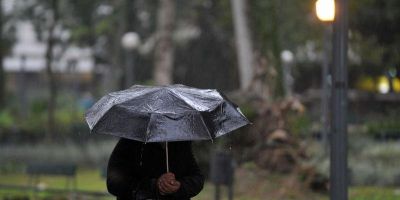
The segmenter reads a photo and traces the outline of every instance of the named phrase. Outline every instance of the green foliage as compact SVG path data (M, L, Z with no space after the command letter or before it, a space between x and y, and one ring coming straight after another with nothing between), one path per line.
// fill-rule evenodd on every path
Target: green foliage
M24 172L25 167L20 164L13 162L8 162L4 163L2 162L0 166L0 174L5 174L16 173L20 173Z
M354 134L349 134L348 143L348 166L350 170L349 179L352 186L398 186L399 182L400 173L398 169L398 158L400 155L400 148L399 141L391 141L387 142L377 141L362 134L352 133ZM330 163L329 158L325 153L323 144L317 141L309 141L307 144L307 153L312 159L311 164L315 166L319 172L327 176L329 176Z
M399 192L394 188L374 187L356 187L350 189L350 198L353 200L399 200L400 196Z
M46 143L18 145L2 145L0 148L0 170L7 172L12 172L13 167L16 171L13 172L22 172L20 164L21 165L28 163L37 162L65 163L66 162L80 166L101 167L106 165L108 158L116 143L115 140L88 141L87 137L81 136L79 143L75 142L68 142L64 140L62 143L53 143L55 144ZM84 134L88 136L90 135Z
M31 106L31 113L35 114L39 114L45 112L47 109L47 100L38 99L34 99L36 100L32 101Z
M18 116L18 112L14 112L10 109L5 109L0 112L0 134L10 135L10 129L16 130L18 134L24 134L24 138L25 137L33 136L38 137L44 136L46 128L48 117L48 108L47 110L48 103L47 99L34 99L29 106L28 115L22 119ZM65 135L72 134L76 129L81 127L85 125L84 114L84 110L80 109L76 103L75 104L76 100L72 97L65 95L61 94L59 98L58 97L57 109L55 113L55 121L57 129L57 134L61 135Z
M21 123L16 123L17 129L21 130L24 134L44 134L46 125L47 117L47 100L39 99L34 99L30 105L28 115L25 119L21 120Z
M232 30L233 30L232 15L231 4L230 6L231 2L230 0L220 0L216 2L218 9L222 11L218 13L219 15L218 19L218 24L225 28L225 29Z
M32 113L25 119L19 124L17 124L18 128L25 134L43 134L45 133L47 118L47 113L45 112L42 112L38 113Z
M63 134L74 134L73 131L74 128L80 124L81 124L85 123L84 116L84 112L80 110L70 111L72 110L67 109L63 109L61 110L57 110L57 111L55 115L56 121L59 128L59 131Z
M283 75L281 57L280 57L282 50L289 50L295 53L298 48L305 45L309 41L319 42L321 27L315 19L313 10L315 1L310 0L302 1L276 0L264 1L266 0L257 0L253 1L248 1L249 7L249 20L253 34L254 48L258 50L262 57L266 57L268 62L268 67L275 67L276 75L268 77L269 83L273 88L271 88L273 97L282 97L284 93L283 82Z
M252 105L248 104L244 104L240 106L240 108L242 112L246 117L247 118L251 121L254 121L256 119L257 115L257 111Z
M399 51L400 39L398 35L400 29L397 22L400 20L400 1L396 0L387 0L383 1L379 0L361 0L359 1L350 1L349 6L349 27L351 31L349 39L351 49L361 58L361 61L353 73L355 75L364 74L373 75L382 75L389 69L395 67L399 71L400 57Z
M312 120L309 115L308 115L304 113L300 114L294 113L289 113L289 114L287 117L287 128L288 128L290 133L296 136L305 136L310 135L312 123Z
M315 40L320 34L321 28L318 24L314 16L314 5L315 1L311 0L301 1L279 0L265 1L263 0L249 1L251 11L250 16L255 38L254 38L258 45L261 45L262 54L263 53L269 56L268 51L275 51L283 49L288 49L293 51L300 45L304 45L309 40ZM280 60L280 57L269 57L270 59L274 59L275 61Z
M2 110L0 113L0 129L9 129L14 125L15 121L15 120L10 111L8 110Z
M101 20L96 24L95 29L95 34L98 35L104 34L113 31L113 27L112 25L113 19L111 18L106 18Z
M90 37L91 37L89 27L79 26L81 27L77 27L72 31L71 38L72 40L76 41L85 40Z
M63 135L74 134L73 132L76 127L82 125L80 124L85 124L84 115L84 110L80 109L77 104L77 100L73 97L67 94L62 94L58 100L58 107L55 114L56 125L57 125L59 133Z
M399 124L400 118L398 117L390 117L378 120L370 121L366 123L367 131L368 135L375 137L381 137L386 135L390 135L393 136L397 134L399 138L400 136L400 122Z

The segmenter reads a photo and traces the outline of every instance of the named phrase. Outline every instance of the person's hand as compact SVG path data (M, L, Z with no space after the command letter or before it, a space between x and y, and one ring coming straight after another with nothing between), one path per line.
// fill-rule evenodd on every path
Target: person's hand
M160 194L164 195L173 193L177 191L180 188L181 184L180 182L175 179L175 175L172 173L166 173L164 174L158 178L157 183L158 189L160 193Z

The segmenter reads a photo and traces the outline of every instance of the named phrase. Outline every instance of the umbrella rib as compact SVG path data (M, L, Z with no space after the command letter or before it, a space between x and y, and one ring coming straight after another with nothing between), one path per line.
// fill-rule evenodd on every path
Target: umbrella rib
M140 95L136 96L132 98L125 98L127 99L119 98L124 95L120 94L116 93L118 92L113 92L106 95L107 96L111 99L112 104L110 105L108 109L102 111L99 113L103 113L100 116L96 117L96 120L94 120L89 124L89 128L93 129L96 123L101 120L102 117L103 119L104 114L108 112L111 108L117 105L136 98L140 96L149 94L149 93L157 91L158 90L153 90L144 93ZM89 121L86 119L87 117L88 112L94 112L91 107L86 113L85 116L86 121ZM131 89L126 89L128 90L124 90L124 91L133 90ZM99 99L102 100L104 97L104 101L106 100L104 96L103 98ZM96 102L95 106L97 104ZM94 111L97 112L99 111ZM124 100L121 100L122 99ZM92 124L94 125L91 125Z
M236 125L226 129L225 127L223 131L222 129L221 132L218 136L215 137L219 137L228 133L233 132L231 131L236 130L242 127L248 125L246 124L250 124L248 122L244 123L236 124ZM249 120L244 120L247 121Z
M168 88L166 88L168 92L178 99L179 100L181 101L188 106L193 109L195 110L197 110L193 107L179 95L174 92L176 91L171 90ZM184 98L186 98L185 96Z
M210 137L210 138L213 143L213 138L208 128L203 119L203 117L199 111L201 122L202 120L202 123Z
M151 113L150 115L149 119L150 117L149 121L147 125L145 138L144 139L145 143L148 141L150 133L150 131L149 127L151 118Z
M174 90L170 90L168 87L167 89L171 94L177 98L182 101L191 108L195 110L197 110L197 108L195 108L187 102L188 100L188 98L181 94L177 94Z

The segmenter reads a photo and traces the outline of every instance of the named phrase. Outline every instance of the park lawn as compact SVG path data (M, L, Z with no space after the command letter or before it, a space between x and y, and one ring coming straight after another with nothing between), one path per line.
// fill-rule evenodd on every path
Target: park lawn
M359 186L355 187L350 187L349 192L349 200L400 200L400 188L386 187L364 186ZM214 187L210 184L206 184L202 192L194 199L197 200L209 200L214 199ZM275 199L267 196L263 198L261 197L255 197L249 194L236 194L234 199L239 200L259 200L263 199L270 200L281 200L279 199ZM328 194L325 195L317 195L312 199L324 200L329 200ZM296 197L285 199L286 200L290 199L297 200L309 200L309 196L301 198ZM227 200L227 196L225 191L223 191L221 196L223 197L222 200Z
M273 191L277 189L277 185L270 183L280 180L257 182L243 180L245 184L248 185L247 189L243 189L243 185L237 182L235 186L235 192L234 199L241 200L270 199L275 200L273 193ZM350 200L396 200L400 199L400 188L380 187L350 187ZM83 169L79 169L77 176L77 189L81 191L106 192L105 180L101 176L99 170ZM0 184L27 186L28 178L25 174L0 174ZM41 177L40 182L48 188L59 189L65 188L66 180L64 177ZM329 196L307 192L305 195L293 194L285 197L285 199L308 200L312 199L321 200L328 200ZM193 199L196 200L207 200L214 199L214 186L210 183L206 183L202 192ZM29 192L13 191L8 191L0 188L0 199L2 199L6 196L31 195ZM227 199L227 193L226 188L222 188L221 193L222 199ZM45 196L50 194L43 192L39 196ZM110 196L104 199L114 199Z
M92 192L106 192L106 188L105 181L101 176L99 170L83 169L79 169L77 175L76 179L77 185L77 190L81 191ZM26 191L0 188L0 199L3 199L9 197L24 199L24 197L30 197L31 200L35 194L41 199L65 199L65 196L69 195L68 192L61 194L54 193L43 191L36 193L30 190ZM28 175L21 173L15 174L0 174L0 185L27 186L28 184ZM40 184L48 189L66 189L67 178L60 176L44 176L40 178ZM107 200L116 199L111 196L104 196L103 198L93 197L84 199L98 199Z
M399 200L400 198L400 188L386 187L381 187L366 186L362 187L354 187L350 188L350 199L353 200Z
M77 189L87 191L106 192L106 188L105 181L101 176L99 170L83 169L79 169L77 175ZM19 173L17 174L0 174L0 184L14 185L23 186L27 186L28 182L28 175ZM64 189L67 183L67 178L60 176L41 176L40 179L40 183L47 188L56 189Z

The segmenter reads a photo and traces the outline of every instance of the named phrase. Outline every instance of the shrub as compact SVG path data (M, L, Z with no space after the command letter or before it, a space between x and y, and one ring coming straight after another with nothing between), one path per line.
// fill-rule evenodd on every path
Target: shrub
M290 113L287 117L287 126L289 130L290 133L296 136L306 136L310 134L311 130L312 121L308 114L304 114Z
M384 119L371 121L366 123L368 136L369 135L375 138L390 139L396 139L400 138L400 122L399 124L400 119L397 117L390 117Z

